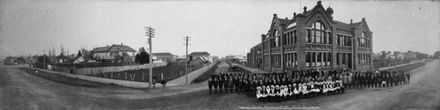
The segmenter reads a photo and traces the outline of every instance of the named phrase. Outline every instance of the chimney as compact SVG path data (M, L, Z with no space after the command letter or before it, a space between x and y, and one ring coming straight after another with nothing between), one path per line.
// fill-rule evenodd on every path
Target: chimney
M365 18L362 18L362 21L365 21Z
M350 24L354 23L353 22L352 18L351 20L350 18Z
M295 11L293 14L293 18L295 18L297 14L296 13Z
M272 15L275 17L277 17L277 14L275 13Z
M266 36L265 35L265 34L263 34L261 35L261 39L263 42Z
M304 14L306 14L307 8L305 5L303 9L304 9L303 15Z

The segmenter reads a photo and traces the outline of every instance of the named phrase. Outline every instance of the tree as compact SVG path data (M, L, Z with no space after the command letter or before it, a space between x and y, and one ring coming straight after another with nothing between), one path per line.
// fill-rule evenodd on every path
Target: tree
M397 58L399 57L400 53L399 51L394 51L393 54L394 57Z
M87 61L94 58L91 56L93 55L92 51L90 51L86 49L82 48L81 50L81 54L83 57L85 61Z
M77 56L78 57L82 56L81 50L79 50Z
M135 57L135 62L140 64L144 64L149 63L149 59L150 55L146 52L144 48L140 48L139 50L139 54L138 52Z
M387 52L385 51L381 51L381 54L380 59L386 59L386 56Z
M436 51L434 54L434 58L440 59L440 51Z
M51 63L51 62L48 56L44 55L43 56L39 56L38 59L37 63L38 62L43 63L49 64L47 63Z

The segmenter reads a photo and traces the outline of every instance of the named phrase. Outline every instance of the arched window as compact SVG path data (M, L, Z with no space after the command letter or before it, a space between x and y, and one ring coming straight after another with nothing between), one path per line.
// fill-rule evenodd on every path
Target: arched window
M273 35L274 39L273 44L274 47L278 47L280 42L279 35L278 36L278 31L276 30L274 30Z
M327 42L327 39L329 39L328 33L327 36L325 30L326 30L325 26L320 22L314 22L312 26L311 38L311 42L316 43L326 43L326 44L330 42Z
M366 41L367 37L365 32L364 31L361 35L361 46L363 47L367 47Z

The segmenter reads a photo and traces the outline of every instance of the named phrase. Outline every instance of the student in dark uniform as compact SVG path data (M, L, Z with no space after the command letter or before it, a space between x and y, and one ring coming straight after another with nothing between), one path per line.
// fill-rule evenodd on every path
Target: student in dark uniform
M232 94L234 87L233 89L234 86L232 76L230 76L228 82L229 88L229 90Z
M233 90L236 94L238 92L239 86L238 87L239 83L239 77L236 73L233 80L233 84L234 86Z
M219 90L218 90L221 94L223 91L223 85L224 87L223 83L224 85L224 81L222 77L223 76L219 76L218 80L219 78L218 82L218 86Z
M214 92L217 93L218 84L217 77L215 77L213 81L212 81L214 89Z
M210 95L212 93L213 83L212 85L213 77L211 77L208 82L209 91Z

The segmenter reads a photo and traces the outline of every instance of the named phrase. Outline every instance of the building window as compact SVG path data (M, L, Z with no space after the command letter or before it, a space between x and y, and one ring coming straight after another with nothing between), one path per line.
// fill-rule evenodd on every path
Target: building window
M293 32L294 36L293 34L293 39L294 41L292 42L297 43L297 33L295 29Z
M286 42L287 45L290 45L291 44L290 39L291 41L291 32L288 32L286 38L285 42Z
M317 62L318 62L317 66L321 66L322 65L322 61L321 52L318 52L317 55Z
M312 52L312 67L315 67L316 65L316 52Z
M314 22L313 27L312 25L313 30L312 28L313 32L310 34L312 34L311 37L312 42L317 43L326 43L322 40L326 39L325 36L326 38L326 34L324 25L320 22Z
M311 40L310 38L311 42L312 43L316 43L316 38L315 40L316 36L314 31L312 31L311 34Z
M287 42L288 36L290 34L287 33L285 34L283 34L282 41L283 41L283 45L286 45L287 44L286 40Z
M310 67L310 66L311 58L310 60L311 53L309 52L307 52L306 59L306 67Z
M311 43L311 30L307 30L306 34L307 38L306 36L306 42Z
M294 67L297 67L297 53L294 53Z
M350 39L352 39L349 35L347 41L348 46L352 46L352 40Z
M365 39L366 37L365 33L362 33L361 36L361 47L365 47Z
M328 53L327 59L327 63L329 64L326 64L330 66L331 65L332 57L332 53Z
M344 46L345 46L345 36L341 35L341 45Z
M279 41L279 36L276 36L275 39L275 47L278 47L279 45L280 39Z
M337 65L340 65L340 53L337 53L336 60L337 58Z
M337 40L336 44L339 45L340 45L340 38L341 40L340 35L337 35Z

